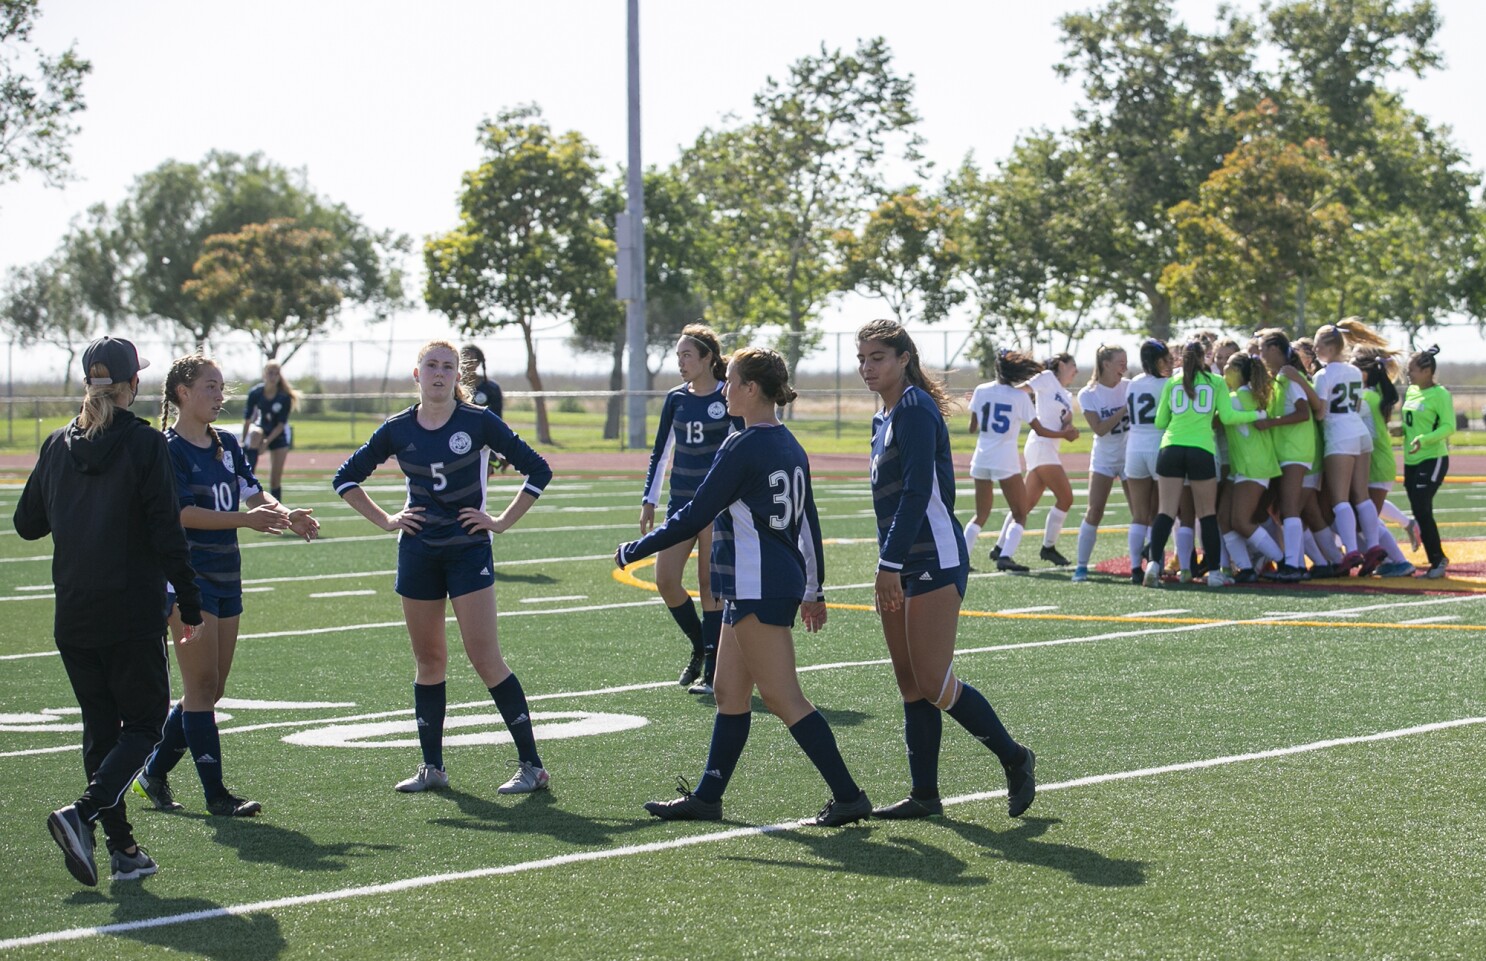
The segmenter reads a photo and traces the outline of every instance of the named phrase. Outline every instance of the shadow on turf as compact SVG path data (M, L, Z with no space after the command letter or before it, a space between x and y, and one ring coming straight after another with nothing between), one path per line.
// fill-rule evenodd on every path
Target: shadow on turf
M874 718L873 714L850 710L820 708L817 704L817 708L833 729L854 727ZM756 718L768 719L773 716L761 698L755 693L751 701L750 709ZM710 694L697 696L697 703L709 707L716 708L715 698Z
M1127 887L1143 885L1146 881L1144 861L1112 858L1091 849L1063 843L1040 840L1051 828L1062 823L1059 818L1023 818L1011 831L996 831L974 823L949 819L943 821L948 827L976 846L985 849L984 857L998 857L1011 862L1037 865L1063 871L1079 883L1103 887Z
M321 844L303 833L278 826L262 818L207 817L205 822L216 831L216 841L236 849L240 860L250 863L270 863L301 871L341 871L348 867L347 859L353 856L399 850L399 845L356 842Z
M125 938L191 955L211 958L217 961L264 961L278 957L287 946L277 919L267 913L245 916L226 916L202 922L146 927L110 934L113 938ZM90 901L112 900L115 914L109 923L122 924L178 915L219 910L222 906L206 899L190 897L161 898L149 890L150 879L136 882L120 882L109 885L107 900L101 892L86 892ZM79 949L78 957L105 957L103 952L90 955Z
M653 818L630 820L588 818L562 809L553 794L547 791L533 793L515 802L505 801L499 802L457 790L437 791L438 796L455 801L464 817L430 819L429 824L459 829L524 834L542 834L574 845L603 845L613 842L617 837L657 823Z
M499 582L510 583L517 583L537 585L550 585L558 583L557 579L549 575L540 573L522 574L505 572L497 569L494 575L494 579Z

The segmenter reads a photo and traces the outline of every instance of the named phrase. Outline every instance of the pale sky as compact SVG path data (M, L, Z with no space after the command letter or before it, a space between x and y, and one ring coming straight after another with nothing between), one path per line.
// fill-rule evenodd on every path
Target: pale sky
M261 153L284 166L306 169L310 185L324 197L347 204L372 227L408 233L416 240L454 227L460 175L480 161L474 133L481 119L516 103L538 102L555 129L577 129L597 145L612 170L626 155L624 0L431 0L415 4L383 0L259 0L251 5L198 0L44 0L34 40L53 52L72 42L93 64L73 151L74 180L61 190L44 188L33 175L0 187L0 270L41 259L52 251L71 218L95 203L117 204L134 177L169 159L199 161L210 149ZM1052 73L1062 53L1054 20L1064 12L1091 9L1092 0L1037 3L849 0L754 0L746 4L641 0L645 163L665 165L704 128L730 112L745 113L765 78L821 46L851 48L859 37L886 36L900 72L913 74L927 153L943 173L972 149L985 166L1004 156L1020 134L1069 125L1078 90ZM1420 81L1404 80L1409 105L1452 129L1474 167L1486 164L1486 56L1486 5L1472 0L1439 0L1445 68ZM832 328L849 328L883 309L853 298L829 311ZM1177 0L1175 6L1193 27L1208 29L1218 4L1209 0ZM411 316L398 319L398 337L447 331L444 320ZM1256 0L1239 0L1238 8L1257 12ZM351 317L343 335L359 330Z

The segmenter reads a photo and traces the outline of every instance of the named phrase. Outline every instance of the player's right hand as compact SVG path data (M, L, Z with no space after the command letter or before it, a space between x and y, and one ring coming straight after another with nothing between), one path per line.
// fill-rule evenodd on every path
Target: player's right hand
M396 531L401 531L414 534L421 530L423 519L423 507L410 506L397 513L388 517L383 529L389 532Z
M642 509L639 525L639 529L642 536L647 533L653 528L654 524L655 504L644 503Z
M288 528L290 524L289 512L281 505L275 504L271 505L267 504L248 510L246 515L248 526L254 530L264 533L279 534Z

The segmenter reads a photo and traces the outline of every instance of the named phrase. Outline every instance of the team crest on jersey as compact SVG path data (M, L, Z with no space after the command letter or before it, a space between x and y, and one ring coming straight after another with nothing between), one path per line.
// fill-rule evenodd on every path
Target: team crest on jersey
M449 446L452 452L458 455L462 455L468 452L472 446L472 441L470 435L463 431L458 431L451 436L449 442Z
M283 406L281 401L276 401L272 407L273 412L277 414L282 411Z
M224 449L221 455L221 461L228 473L235 473L234 460L231 452Z
M710 418L715 420L724 417L726 413L726 406L724 402L720 401L715 401L709 405L707 412Z
M482 406L488 406L487 397L484 391L476 391L473 397L474 402Z

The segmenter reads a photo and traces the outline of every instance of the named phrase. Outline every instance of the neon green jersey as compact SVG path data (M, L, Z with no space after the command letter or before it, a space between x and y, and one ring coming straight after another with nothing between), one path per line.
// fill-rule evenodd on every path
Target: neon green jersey
M1396 454L1386 420L1381 411L1381 393L1375 388L1366 388L1363 392L1363 401L1369 413L1369 421L1372 425L1373 441L1369 472L1369 483L1393 482L1396 478L1397 467Z
M1270 418L1279 418L1292 414L1298 402L1306 408L1307 419L1299 423L1269 428L1277 458L1281 465L1288 463L1298 463L1310 466L1316 458L1317 448L1316 430L1311 416L1307 397L1302 386L1293 382L1285 375L1276 376L1268 410Z
M1455 429L1455 414L1451 396L1445 388L1436 384L1422 390L1413 384L1409 386L1403 403L1404 463L1410 465L1449 456L1446 440ZM1410 452L1416 438L1421 442L1418 452Z
M1224 425L1234 474L1252 479L1261 480L1278 476L1281 472L1269 431L1259 429L1247 424ZM1238 409L1246 411L1258 410L1258 400L1246 385L1232 395L1232 404Z
M1189 397L1183 386L1183 378L1175 375L1168 381L1162 393L1156 416L1156 426L1164 431L1160 447L1183 446L1199 448L1215 454L1216 448L1213 421L1214 414L1224 425L1253 423L1259 416L1258 412L1249 410L1235 410L1231 402L1231 394L1223 378L1200 370L1194 378L1193 396Z

